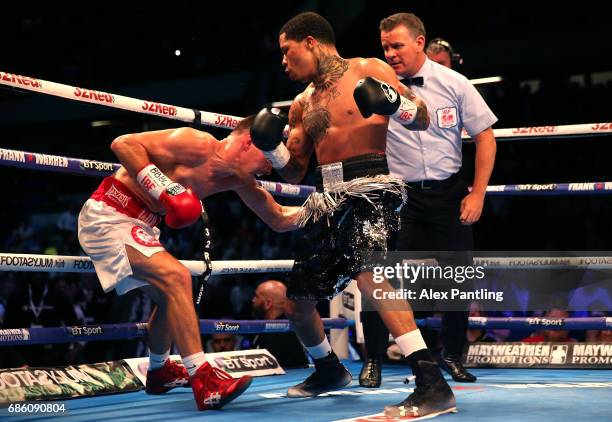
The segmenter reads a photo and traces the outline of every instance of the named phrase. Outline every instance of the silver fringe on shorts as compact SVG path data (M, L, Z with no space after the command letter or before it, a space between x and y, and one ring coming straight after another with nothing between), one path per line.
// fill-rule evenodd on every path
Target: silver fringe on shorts
M297 221L300 227L304 227L311 218L315 222L322 217L326 215L331 215L336 210L350 197L356 197L361 198L376 206L372 201L377 195L371 192L378 191L383 191L395 194L402 197L402 203L406 203L407 195L405 185L402 179L389 175L378 175L371 177L362 177L347 181L337 183L331 188L323 192L315 192L309 195L303 205L298 217Z

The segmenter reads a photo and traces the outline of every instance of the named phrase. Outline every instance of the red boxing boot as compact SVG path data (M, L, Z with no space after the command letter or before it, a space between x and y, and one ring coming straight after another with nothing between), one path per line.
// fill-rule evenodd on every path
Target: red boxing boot
M197 406L199 410L215 409L219 409L243 393L248 388L252 381L252 377L247 375L243 376L239 379L235 379L225 372L212 366L207 362L198 368L196 373L190 380Z
M145 390L147 394L162 394L176 387L189 387L190 383L189 374L184 366L167 359L162 367L152 370L147 371L146 385Z

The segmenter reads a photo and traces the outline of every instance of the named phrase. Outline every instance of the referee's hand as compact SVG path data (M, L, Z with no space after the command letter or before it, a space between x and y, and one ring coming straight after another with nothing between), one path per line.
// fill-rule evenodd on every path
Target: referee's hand
M460 208L460 222L464 225L470 225L478 221L482 213L484 202L484 194L477 193L471 192L461 201Z

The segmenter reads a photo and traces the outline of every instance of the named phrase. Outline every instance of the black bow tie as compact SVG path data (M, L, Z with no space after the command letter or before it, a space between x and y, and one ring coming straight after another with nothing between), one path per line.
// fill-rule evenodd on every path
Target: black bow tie
M422 77L415 77L411 78L405 78L399 81L405 85L410 86L408 85L413 85L421 87L424 85L424 78Z

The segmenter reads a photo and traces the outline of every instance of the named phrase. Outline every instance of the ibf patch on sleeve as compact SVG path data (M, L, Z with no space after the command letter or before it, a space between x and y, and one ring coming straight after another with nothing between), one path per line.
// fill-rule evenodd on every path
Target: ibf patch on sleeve
M456 107L447 107L445 108L439 109L436 111L437 115L438 126L441 128L450 128L456 126L458 122L457 111Z

